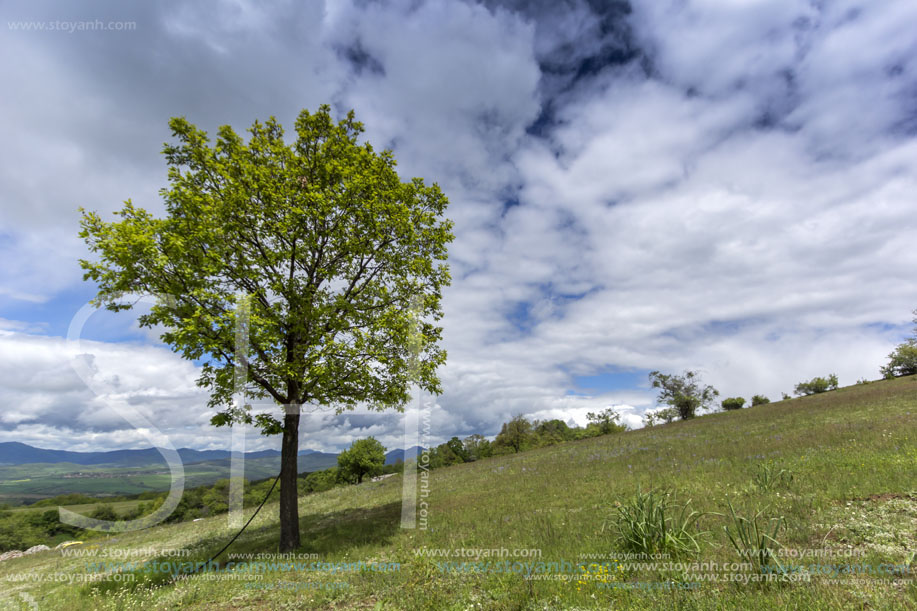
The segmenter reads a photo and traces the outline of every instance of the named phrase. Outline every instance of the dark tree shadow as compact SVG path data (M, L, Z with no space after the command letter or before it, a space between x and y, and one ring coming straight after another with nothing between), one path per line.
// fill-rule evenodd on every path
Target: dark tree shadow
M299 551L306 553L315 553L321 556L341 553L365 545L382 546L388 544L399 529L401 517L401 502L395 502L384 505L368 508L357 508L328 513L318 513L305 515L300 519L302 545Z
M307 513L300 516L301 545L295 552L317 554L322 558L331 555L339 555L351 549L368 545L385 546L398 531L401 517L401 502L394 502L369 508L353 508L339 511ZM229 554L264 553L277 553L279 542L279 525L275 522L257 528L249 527L243 535L220 556L220 561L225 561ZM210 546L216 552L220 547L215 540Z

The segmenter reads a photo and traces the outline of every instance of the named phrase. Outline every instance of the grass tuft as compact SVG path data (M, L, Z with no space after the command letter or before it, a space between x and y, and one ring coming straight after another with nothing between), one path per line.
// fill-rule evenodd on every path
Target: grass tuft
M616 541L624 551L641 554L650 555L663 553L673 557L690 556L700 552L699 539L706 533L698 530L697 522L704 514L690 509L691 500L679 505L673 492L661 491L639 492L626 503L619 506L613 520L618 534Z
M792 482L794 477L791 471L782 468L778 469L774 464L768 462L760 465L753 477L753 482L763 491L768 491L772 489L788 487Z
M755 572L759 574L778 574L784 572L784 568L778 559L776 550L782 547L777 538L781 529L785 527L785 521L783 517L763 520L763 510L758 512L751 518L738 515L730 502L729 507L732 525L723 527L726 535L735 550L742 559L752 563Z

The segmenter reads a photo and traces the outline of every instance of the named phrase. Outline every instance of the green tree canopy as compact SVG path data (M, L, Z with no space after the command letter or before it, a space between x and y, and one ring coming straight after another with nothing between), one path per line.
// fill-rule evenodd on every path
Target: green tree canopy
M459 458L461 462L469 462L469 457L465 449L463 442L457 436L453 436L446 444L455 456Z
M500 432L495 439L494 445L510 449L515 453L517 453L528 447L532 441L533 427L531 422L521 415L517 415L508 422L503 424Z
M571 439L573 437L573 433L569 426L563 420L557 419L547 420L533 423L535 433L540 439L541 443L550 445Z
M283 434L280 502L281 550L299 547L296 472L300 407L306 403L343 410L363 404L380 409L405 405L411 382L434 394L441 390L436 370L447 358L440 346L441 291L450 280L446 259L452 223L442 218L448 201L436 184L427 187L419 177L404 183L397 177L393 154L357 141L363 129L351 113L335 124L326 105L313 114L303 110L295 123L295 139L288 143L276 119L253 123L247 143L228 126L220 127L214 146L205 133L181 117L169 121L176 144L165 145L169 187L161 191L167 214L161 219L127 201L114 222L105 222L98 213L83 211L81 236L98 259L80 261L87 279L99 285L95 303L116 311L132 308L136 293L165 296L138 320L142 327L164 326L163 340L184 357L203 364L199 384L210 391L210 405L220 410L211 420L216 426L253 421L266 434ZM284 407L282 418L269 413L253 414L232 400L241 383L247 397L268 399ZM236 327L244 328L249 341L237 350Z
M709 405L720 393L713 387L702 383L698 371L686 370L683 375L669 374L663 374L655 370L648 375L653 388L660 388L658 402L667 404L676 409L680 418L684 420L694 417L698 409Z
M373 437L354 441L349 449L338 455L338 464L342 477L348 481L360 483L366 475L373 476L377 475L381 472L385 462L385 447Z
M594 427L603 435L627 430L627 427L619 422L620 418L620 414L616 412L613 408L608 408L596 413L591 412L587 413L587 419L589 423L588 427Z
M742 397L733 397L722 400L721 405L722 408L727 411L742 409L745 403L745 399Z
M491 442L479 434L473 434L463 439L463 446L469 461L475 461L492 455Z

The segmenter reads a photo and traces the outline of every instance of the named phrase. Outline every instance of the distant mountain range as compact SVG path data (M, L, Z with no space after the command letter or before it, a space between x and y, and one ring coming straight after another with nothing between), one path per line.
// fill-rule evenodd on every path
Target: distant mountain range
M385 456L386 456L385 464L393 464L399 461L404 461L406 456L409 459L416 459L420 453L424 451L424 448L420 446L415 446L406 450L397 449L387 452Z
M157 463L166 464L162 454L155 448L131 450L117 450L101 452L79 452L38 448L19 442L1 442L0 447L0 465L19 465L37 463L68 463L80 465L109 465L119 467L143 466ZM227 450L196 450L188 448L182 448L177 450L183 464L187 465L209 461L216 461L230 459L232 453ZM299 452L299 465L308 464L313 469L324 469L336 464L337 454L306 449ZM390 451L386 454L386 464L391 464L404 459L405 454L412 457L423 448L415 447L407 450L398 449ZM281 453L277 450L262 450L244 453L246 458L279 458Z

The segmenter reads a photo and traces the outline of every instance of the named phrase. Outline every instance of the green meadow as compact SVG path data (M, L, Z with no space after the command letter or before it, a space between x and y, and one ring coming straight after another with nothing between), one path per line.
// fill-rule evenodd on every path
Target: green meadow
M301 497L302 557L289 566L275 560L230 566L231 554L275 553L278 541L277 504L268 504L218 562L218 569L176 579L174 562L204 562L235 534L225 515L98 538L73 548L98 557L74 557L55 550L0 562L0 608L49 609L623 609L917 609L917 376L851 386L830 392L434 470L417 486L428 492L421 528L402 528L402 475ZM135 565L92 563L128 555Z

